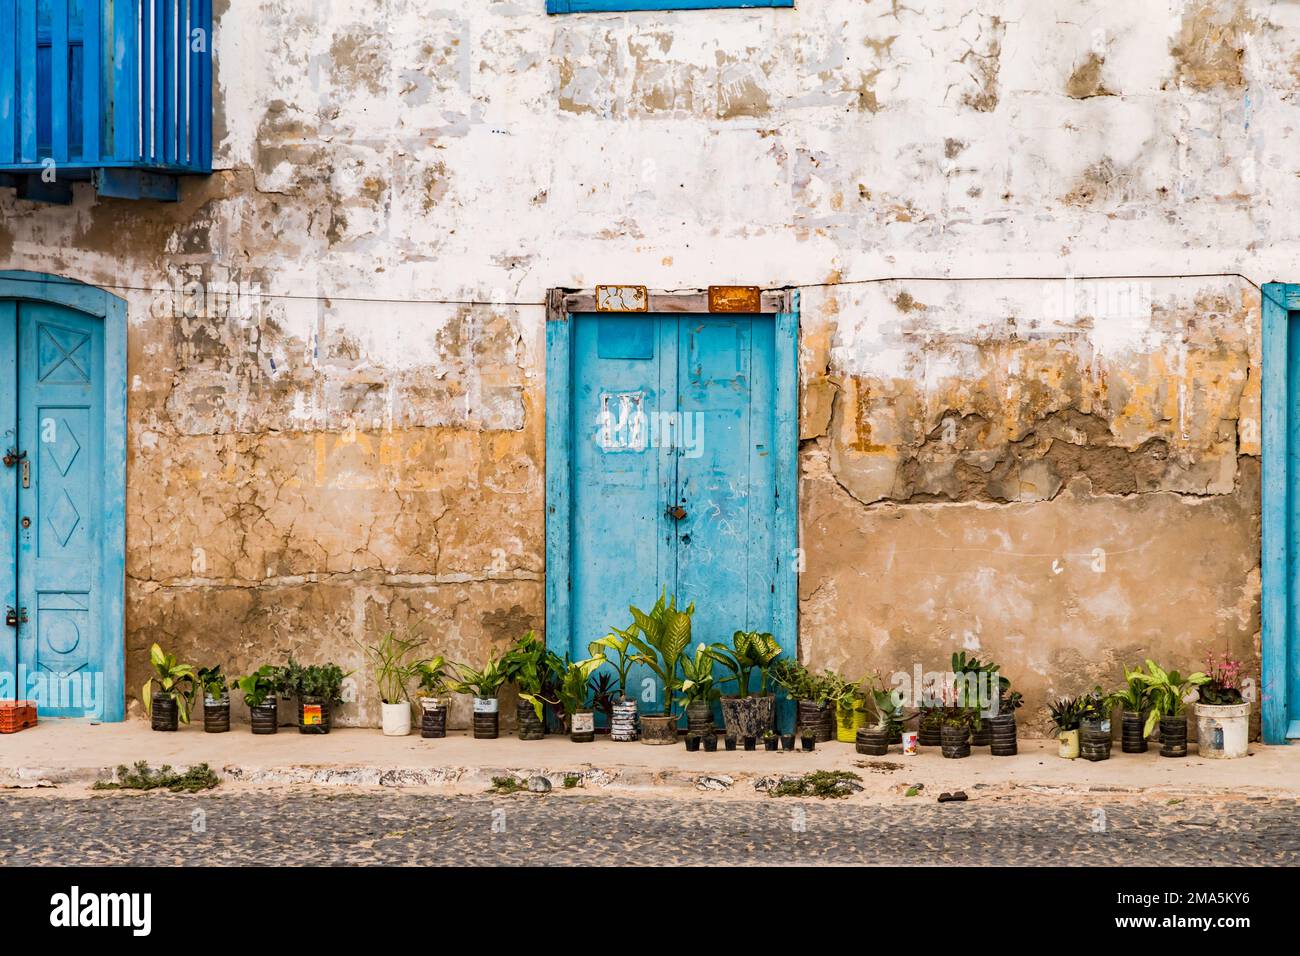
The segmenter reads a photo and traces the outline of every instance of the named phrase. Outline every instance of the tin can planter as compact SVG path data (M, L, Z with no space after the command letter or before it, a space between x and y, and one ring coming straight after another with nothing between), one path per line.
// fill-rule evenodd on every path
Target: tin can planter
M595 719L594 712L590 710L577 710L570 717L570 740L576 743L593 742L595 737Z
M179 716L178 702L169 694L165 693L153 693L151 700L151 727L153 731L168 732L174 732L178 730Z
M1177 758L1186 757L1188 753L1187 740L1188 730L1186 716L1162 717L1159 722L1161 741L1160 756L1165 757L1172 757Z
M251 732L256 735L266 735L278 733L278 702L273 698L260 705L249 707Z
M473 697L472 735L474 739L497 739L499 735L499 700L495 698L485 698Z
M332 725L331 702L322 697L307 696L298 698L297 709L297 724L300 734L329 734Z
M800 737L801 749L806 752L815 750L818 737L814 734L805 733Z
M1094 762L1109 759L1111 751L1112 741L1109 729L1103 730L1095 727L1080 730L1079 755L1085 759Z
M837 707L835 712L836 728L836 739L840 742L855 743L858 731L866 725L867 718L864 703L856 701L852 711L846 711Z
M445 738L448 712L447 701L436 698L420 698L421 712L421 737L425 739Z
M714 729L711 706L708 702L700 700L691 702L686 705L687 727L688 733L701 735Z
M220 698L205 697L203 711L204 717L204 732L209 733L223 733L230 731L230 696L224 696Z
M675 745L678 741L677 728L679 717L675 715L670 716L656 715L643 715L640 719L640 727L641 743L648 745Z
M1074 759L1079 756L1080 740L1080 731L1076 729L1065 731L1060 731L1057 736L1058 744L1058 756L1065 759Z
M724 747L725 751L736 751L737 741L734 735L726 735L724 738Z
M796 749L796 734L782 734L780 738L783 751L792 751Z
M941 746L941 753L944 758L956 759L969 757L971 753L969 728L963 726L957 727L944 725L940 728Z
M622 742L634 741L638 739L638 717L636 701L624 699L613 704L610 728L610 735L612 740Z
M697 752L700 750L701 740L702 739L700 735L688 732L685 741L685 747L688 752ZM716 740L715 747L716 749Z
M801 729L810 728L814 730L819 741L829 741L834 735L835 724L834 705L827 703L819 704L810 700L799 700L797 706L797 723Z
M1198 731L1198 755L1214 759L1232 759L1248 756L1250 702L1233 705L1220 705L1196 704L1196 715Z
M742 738L749 736L757 737L773 727L775 707L775 698L773 694L757 696L721 698L720 704L726 732Z
M890 735L883 731L872 728L864 728L857 732L855 744L857 753L870 756L883 756L888 754L890 743Z
M986 720L990 727L990 755L1004 757L1017 755L1018 751L1017 728L1014 715L1009 712Z
M702 738L704 752L717 752L718 740L716 733L707 733Z
M1148 741L1144 734L1144 730L1147 714L1124 711L1122 715L1121 738L1121 748L1123 753L1144 753L1148 751Z
M531 702L522 699L517 702L516 712L517 732L518 739L528 741L542 740L545 735L545 727Z

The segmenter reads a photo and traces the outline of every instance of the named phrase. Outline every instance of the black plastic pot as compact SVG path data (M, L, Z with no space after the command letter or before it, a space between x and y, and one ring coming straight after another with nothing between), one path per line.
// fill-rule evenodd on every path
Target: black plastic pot
M1123 753L1144 753L1148 751L1148 740L1143 734L1147 715L1133 712L1125 711L1122 715L1121 738L1121 748Z
M969 728L963 726L959 727L945 725L940 728L941 752L943 757L955 759L969 757L971 753Z
M864 728L857 731L855 746L858 753L870 756L883 756L888 754L891 735L883 731L872 728Z
M532 703L522 699L517 702L516 714L518 739L531 741L542 740L545 735L545 728Z
M780 738L782 749L786 751L792 751L796 749L796 736L793 734L782 734Z
M445 738L448 708L444 705L435 707L421 707L421 737L427 739Z
M178 702L168 693L153 693L151 701L151 727L153 731L173 732L178 730L179 716Z
M941 746L942 742L941 725L935 724L928 724L922 720L918 728L918 746L931 747Z
M709 733L702 736L703 748L704 752L716 752L718 744L718 739L715 733Z
M256 735L265 735L278 733L278 704L274 698L270 698L262 704L257 706L249 706L251 732Z
M743 746L745 751L755 751L757 739L753 736L745 736L743 739Z
M1159 722L1161 738L1160 755L1164 757L1186 757L1188 753L1187 741L1188 729L1186 716L1162 717Z
M814 731L817 741L829 741L835 736L835 725L834 706L828 703L819 704L809 700L800 700L797 704L797 722L801 730L808 728Z
M763 740L765 751L775 751L778 749L779 743L778 739L774 736L772 737L765 737Z
M802 751L813 751L816 745L817 739L816 735L803 735L800 739Z
M688 733L685 739L685 745L687 752L699 752L701 743L701 736L692 733ZM716 741L715 746L716 749Z
M303 734L329 734L331 726L331 702L323 698L311 696L298 698L297 709L297 724L299 732ZM319 708L318 712L310 708ZM318 716L319 721L313 720Z
M1013 713L1004 713L986 721L990 727L990 755L995 756L1005 757L1016 755L1018 751L1017 730L1015 719Z
M735 751L736 749L737 742L735 737L731 735L726 735L724 738L725 751Z
M228 696L217 700L205 698L203 711L204 715L204 729L206 733L221 733L230 731L230 701Z
M1111 751L1112 742L1110 732L1089 727L1080 731L1080 757L1093 762L1109 759Z

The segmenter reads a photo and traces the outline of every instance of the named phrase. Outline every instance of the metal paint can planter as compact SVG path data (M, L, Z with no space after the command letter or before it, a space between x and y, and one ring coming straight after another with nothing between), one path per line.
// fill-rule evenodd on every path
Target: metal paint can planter
M836 724L836 738L839 742L856 743L857 734L866 724L865 704L861 702L855 702L852 711L846 711L837 707L835 714Z
M230 698L226 696L221 698L214 698L204 697L204 730L208 733L221 733L230 731Z
M474 697L473 702L473 717L472 722L474 739L497 739L499 735L499 702L497 698L484 698Z
M435 698L421 698L421 737L427 739L445 738L446 734L448 707L445 701Z
M580 710L574 712L570 718L570 740L578 743L594 741L595 733L595 721L594 712L590 710Z
M1126 711L1122 713L1121 744L1122 753L1144 753L1148 751L1148 742L1144 733L1144 729L1147 717L1146 713L1137 713Z
M1058 732L1058 756L1065 759L1074 759L1078 757L1080 752L1080 731L1076 729Z
M613 704L610 726L612 740L620 742L630 742L638 739L638 714L636 701L624 699Z
M298 698L297 709L297 721L299 732L303 734L329 734L331 727L331 702L321 697L308 696Z
M883 731L871 728L864 728L857 732L855 743L856 749L859 754L874 756L883 756L888 754L889 748L890 735Z
M1188 753L1187 740L1188 733L1187 720L1185 716L1176 717L1162 717L1159 722L1161 737L1160 755L1164 757L1186 757Z
M517 702L516 713L517 733L518 739L528 741L542 740L545 735L545 727L542 720L531 702L522 699Z
M178 730L179 716L179 710L177 700L168 693L153 693L151 700L151 727L153 731L173 732Z
M1198 755L1214 759L1232 759L1248 756L1250 702L1233 705L1220 705L1196 704L1196 715L1198 730Z
M278 733L278 705L276 700L273 698L260 705L249 707L251 732L256 735L265 735Z
M953 759L969 757L971 753L969 738L969 729L965 727L943 726L940 730L942 757Z
M801 730L805 728L813 728L819 742L825 742L831 740L834 735L835 727L834 705L827 703L819 703L809 700L799 700L797 706L797 721Z
M676 715L667 716L661 715L643 715L640 719L641 743L648 745L674 745L678 742L677 735L677 726L679 719Z

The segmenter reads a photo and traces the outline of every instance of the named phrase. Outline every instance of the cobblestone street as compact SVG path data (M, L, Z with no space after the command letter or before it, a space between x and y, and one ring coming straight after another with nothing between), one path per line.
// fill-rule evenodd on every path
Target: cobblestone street
M480 796L299 789L227 792L194 796L112 794L84 798L0 796L0 860L6 865L63 864L377 864L400 865L638 864L767 865L804 864L1152 864L1295 865L1300 862L1300 806L1292 799L1122 803L1077 798L1047 802L985 801L939 805L927 800L913 805L875 806L805 801L636 798L576 794Z

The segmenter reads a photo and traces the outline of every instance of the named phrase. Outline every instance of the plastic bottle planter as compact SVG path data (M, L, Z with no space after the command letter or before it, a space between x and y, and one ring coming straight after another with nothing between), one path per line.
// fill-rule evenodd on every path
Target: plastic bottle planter
M497 739L499 732L499 702L497 698L486 698L474 697L473 702L473 717L472 722L474 739Z
M446 734L446 729L448 709L446 701L435 698L421 698L421 738L430 739L444 738Z
M677 741L677 727L679 719L677 715L666 716L660 715L642 715L640 719L640 734L642 743L648 745L675 745Z
M1161 738L1160 755L1164 757L1186 757L1188 753L1187 740L1187 720L1185 716L1176 717L1162 717L1159 722Z
M1121 748L1123 753L1144 753L1148 751L1148 743L1144 733L1146 714L1126 711L1122 713Z
M1094 762L1109 759L1112 745L1111 735L1107 722L1107 729L1103 730L1095 726L1091 726L1080 730L1079 755L1085 759Z
M164 693L153 693L151 700L151 726L153 731L173 732L178 730L179 713L177 701L170 694Z
M214 698L205 696L203 710L205 733L223 733L230 731L230 701L229 696Z
M702 735L714 729L710 703L701 700L688 703L686 709L688 728L688 733Z
M944 725L940 730L942 757L954 759L969 757L971 753L969 728L962 726L950 726Z
M890 735L883 731L873 728L865 728L857 732L855 745L858 753L870 756L884 756L889 752Z
M865 705L861 702L856 702L852 711L846 711L837 707L835 712L836 728L836 739L841 742L850 743L856 743L857 732L865 726L866 720Z
M624 699L613 704L610 728L612 740L620 742L630 742L638 739L638 718L636 701Z
M259 705L249 707L251 732L256 735L265 735L278 733L278 705L276 700L272 698Z
M1218 705L1196 704L1196 714L1198 730L1198 754L1203 757L1218 759L1229 759L1247 756L1249 731L1250 702L1234 705Z
M987 717L982 717L978 728L972 728L970 743L972 747L986 747L991 745L992 729L990 721L992 719Z
M769 695L742 697L724 697L720 702L726 733L742 738L749 736L758 737L773 726L775 703L774 695Z
M529 741L542 740L545 735L545 728L532 703L526 700L519 700L517 704L516 716L517 722L517 735L520 740Z
M300 734L329 734L332 725L331 702L324 698L312 696L306 696L298 698L297 711L297 723Z
M1014 756L1018 753L1017 727L1013 713L1007 713L985 720L990 728L990 755L999 757Z
M590 710L577 710L570 717L570 740L576 743L593 742L595 737L595 719L594 712Z
M1080 748L1080 731L1076 729L1059 732L1057 737L1058 743L1058 756L1065 759L1074 759L1079 756Z
M923 720L919 723L918 732L918 746L931 747L941 746L941 725L934 723L929 723Z
M814 728L818 740L823 742L831 740L834 735L835 726L834 705L827 703L819 704L810 700L800 700L797 705L797 722L801 728Z

